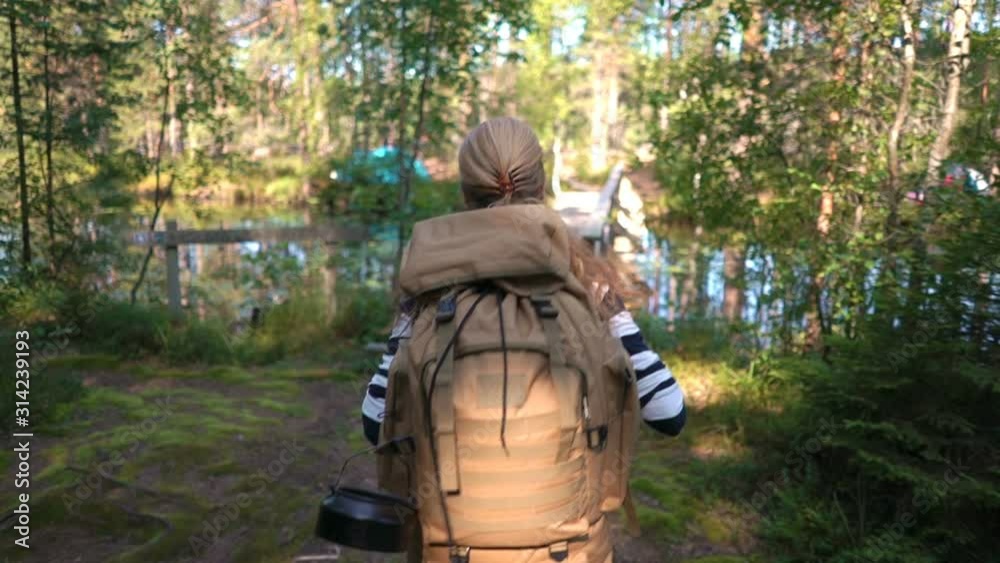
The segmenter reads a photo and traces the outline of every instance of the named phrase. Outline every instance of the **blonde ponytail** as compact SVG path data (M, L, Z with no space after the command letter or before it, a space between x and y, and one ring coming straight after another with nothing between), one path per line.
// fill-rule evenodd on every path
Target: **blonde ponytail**
M467 207L474 209L513 203L543 202L544 198L545 174L543 160L544 154L537 138L529 126L519 120L509 117L502 117L489 120L479 125L468 134L459 151L459 169L462 191Z

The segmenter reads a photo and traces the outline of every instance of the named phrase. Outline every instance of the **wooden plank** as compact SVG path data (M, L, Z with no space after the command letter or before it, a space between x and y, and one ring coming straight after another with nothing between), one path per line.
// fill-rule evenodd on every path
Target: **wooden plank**
M620 163L615 165L610 174L608 179L602 188L596 211L603 217L608 217L611 212L613 204L616 198L624 170L624 166Z
M166 247L166 262L168 306L170 313L176 316L181 315L181 301L179 261L178 248L176 244L168 244ZM166 233L172 234L177 232L177 222L174 220L168 220L166 224Z
M277 243L304 240L322 240L327 242L360 241L368 239L365 228L330 225L315 226L288 227L282 228L220 229L208 230L183 229L174 231L141 231L132 233L129 239L132 244L144 246L152 245L165 246L172 246L192 244L231 244L249 242Z
M612 170L605 184L599 193L590 192L563 192L563 201L557 203L559 211L568 227L578 236L587 240L602 242L594 248L606 247L609 242L606 238L606 228L612 211L616 204L618 192L624 170L622 165L618 164ZM573 195L576 193L582 193L579 197Z

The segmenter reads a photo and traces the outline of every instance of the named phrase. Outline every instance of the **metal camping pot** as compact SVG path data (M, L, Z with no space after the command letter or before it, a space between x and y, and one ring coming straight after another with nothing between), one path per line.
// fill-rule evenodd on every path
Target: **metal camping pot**
M413 451L413 439L405 436L355 454L346 459L336 482L331 488L331 493L322 501L315 530L317 536L335 543L368 551L389 552L406 552L418 527L417 510L415 504L409 499L392 494L358 487L338 486L349 462L359 455L375 452L380 453L390 449L398 453L408 453Z

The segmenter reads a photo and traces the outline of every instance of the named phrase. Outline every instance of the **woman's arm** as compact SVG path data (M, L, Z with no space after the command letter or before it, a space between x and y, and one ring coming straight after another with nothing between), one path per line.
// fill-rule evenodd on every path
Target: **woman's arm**
M677 436L683 428L686 418L683 392L669 369L657 354L648 347L630 313L623 310L609 319L609 327L612 334L621 340L630 357L637 377L639 398L643 419L653 428L662 433L672 436Z
M381 361L367 388L362 407L362 419L365 436L374 445L378 443L381 422L384 417L385 399L389 369L397 351L401 340L410 337L412 319L407 312L401 312L391 333L387 346L387 353L382 355Z

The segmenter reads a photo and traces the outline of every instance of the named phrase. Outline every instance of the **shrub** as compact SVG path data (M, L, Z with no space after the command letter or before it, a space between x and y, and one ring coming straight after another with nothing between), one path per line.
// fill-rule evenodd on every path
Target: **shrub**
M673 331L668 330L668 325L664 319L654 316L644 311L635 314L635 322L639 327L645 340L652 350L671 351L681 356L706 359L711 358L719 358L731 351L729 338L730 334L730 327L721 321L710 319L694 319L677 321Z
M824 448L808 458L809 478L793 484L765 521L764 534L787 561L856 561L901 562L987 560L1000 548L1000 523L995 516L1000 507L1000 455L994 444L1000 443L1000 414L996 408L999 386L996 371L966 358L967 345L957 328L939 324L909 330L868 327L854 340L830 338L829 369L800 372L804 410L797 418L797 431L804 435L818 432L820 421L834 421L836 426Z
M252 329L250 335L240 343L239 354L243 360L252 363L270 363L289 356L316 353L328 349L332 341L329 311L330 307L326 297L320 291L301 291L292 294L286 301L266 311L261 325Z
M166 343L166 356L171 363L181 364L188 363L213 364L225 364L232 363L236 357L228 336L226 326L218 320L208 321L190 320L179 326L169 331Z
M100 304L89 319L84 319L80 338L83 344L97 350L127 358L138 357L161 352L164 348L169 322L169 313L162 307L121 302L109 301Z
M270 200L280 202L289 202L301 200L303 179L299 177L289 176L283 176L275 179L268 183L264 188L264 194Z
M392 320L395 314L391 298L386 290L359 286L351 286L338 293L338 307L333 322L333 334L340 338L360 342L364 342L383 339L391 328Z

